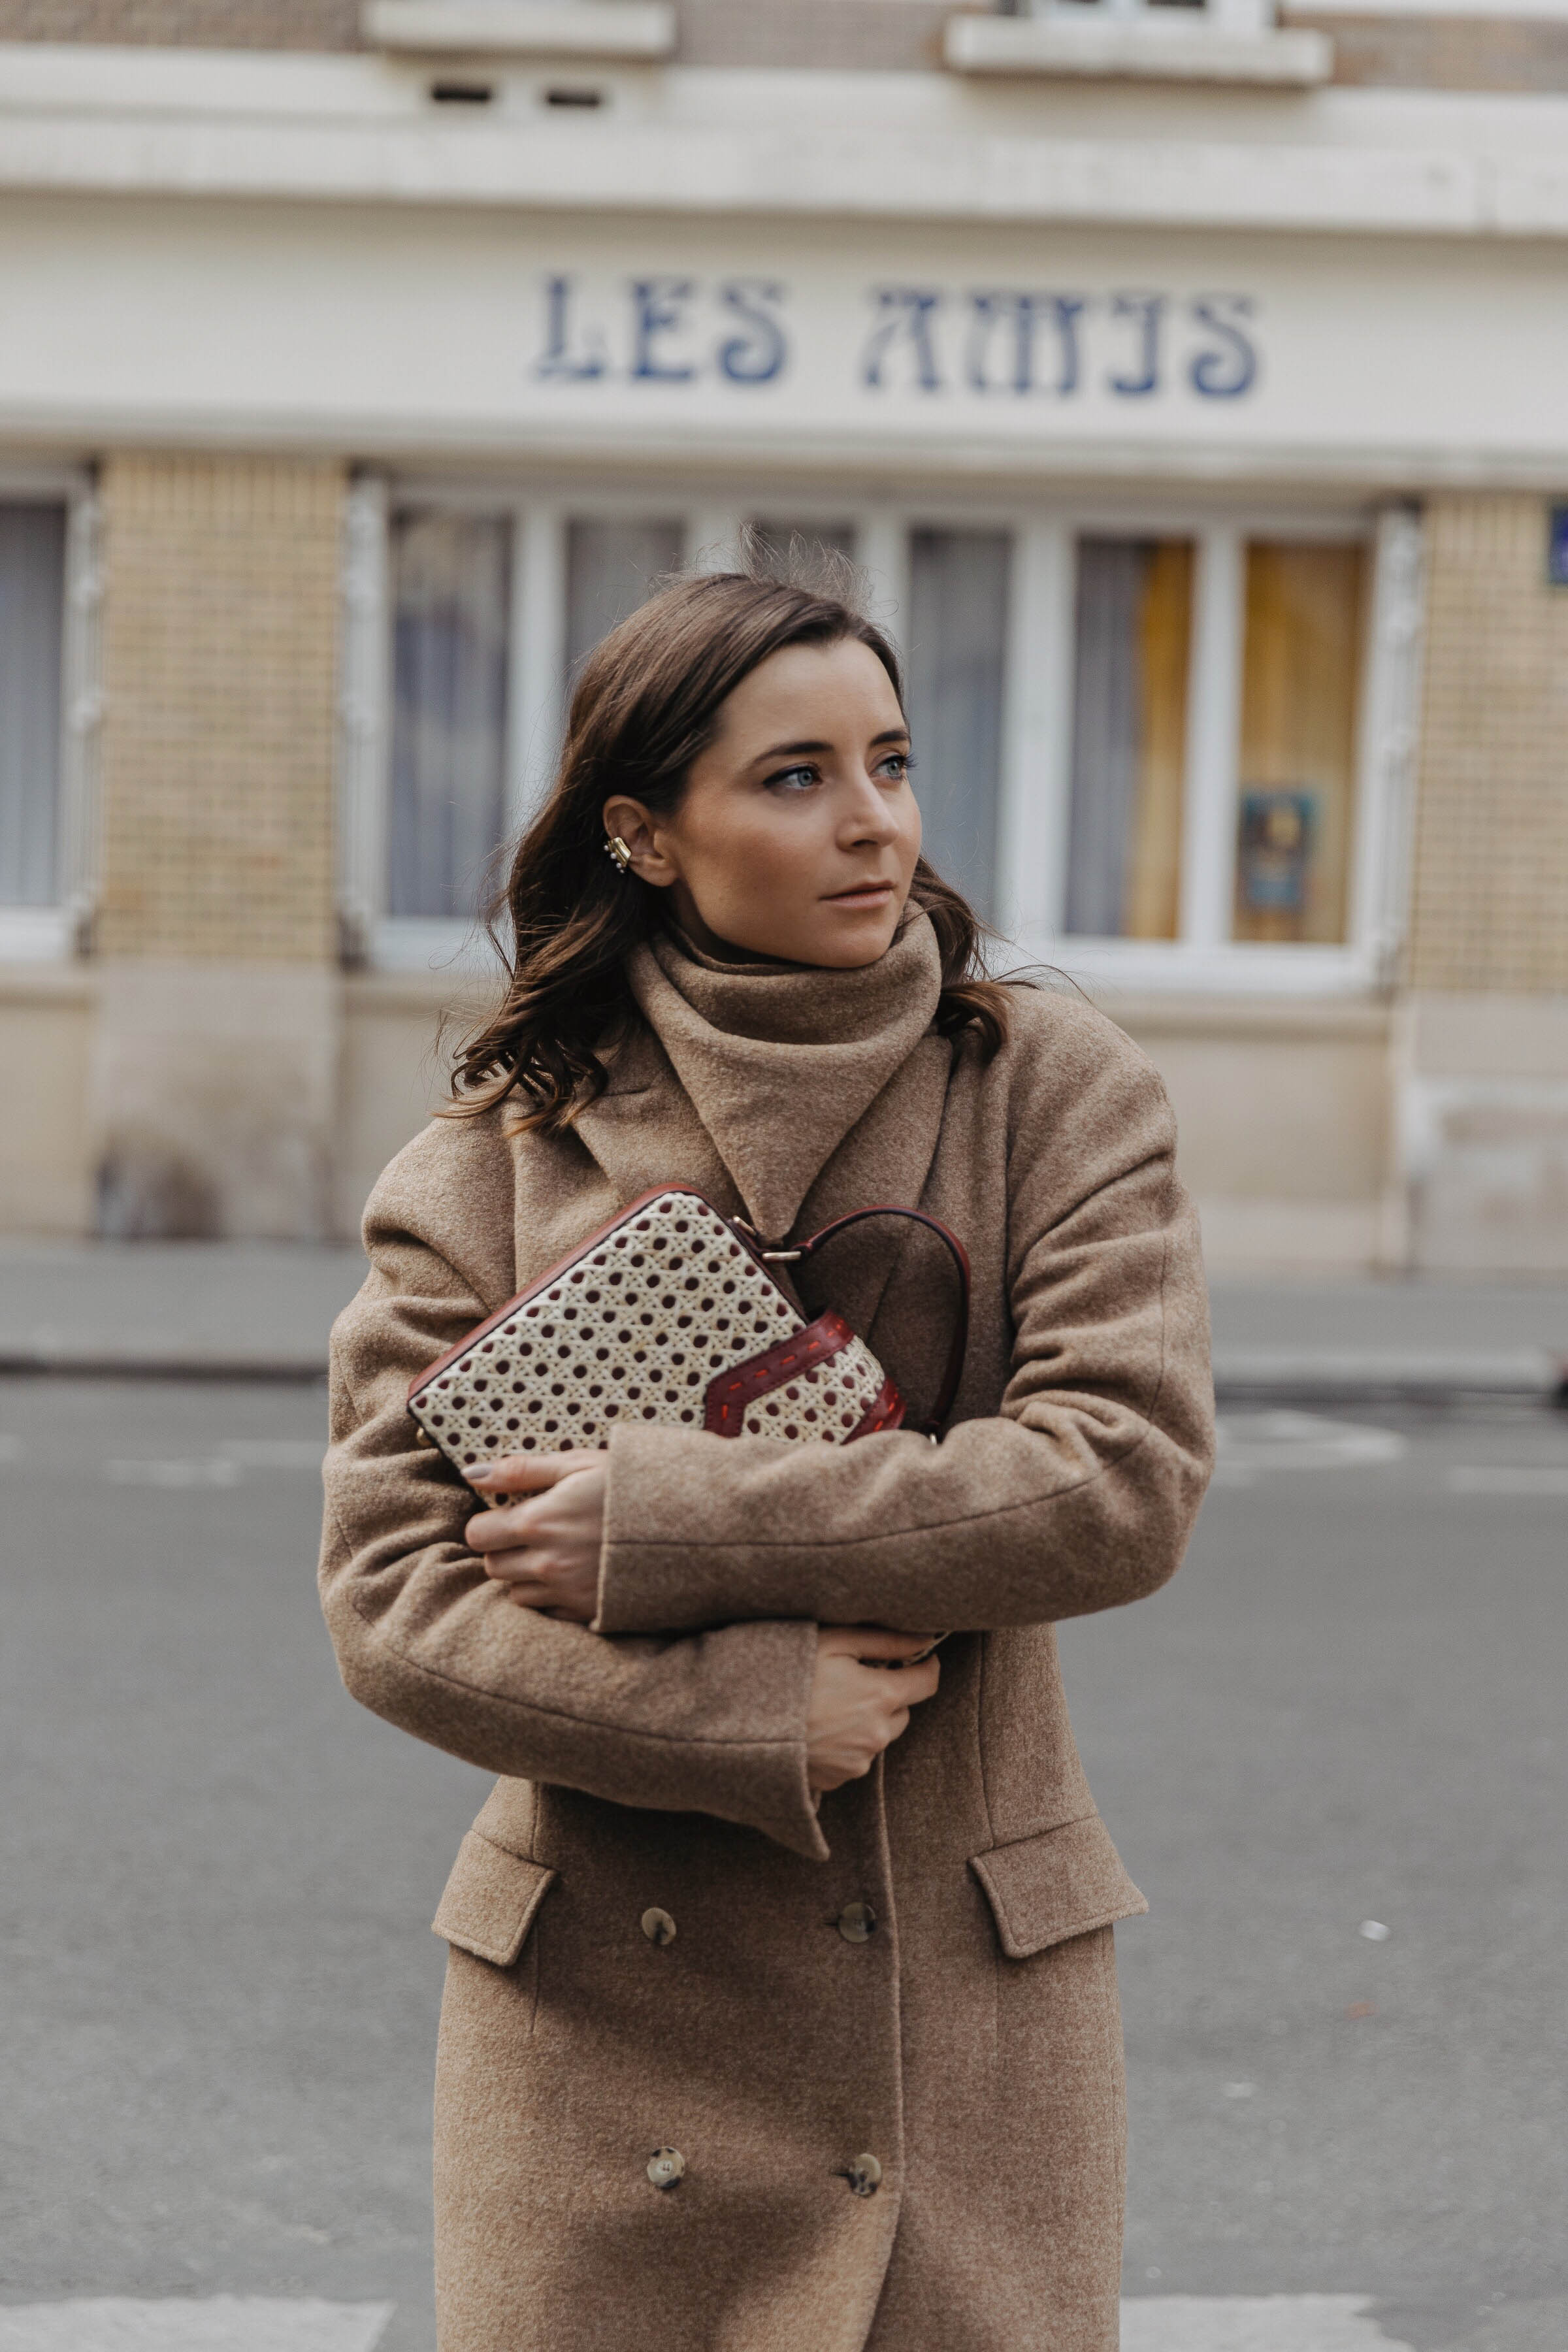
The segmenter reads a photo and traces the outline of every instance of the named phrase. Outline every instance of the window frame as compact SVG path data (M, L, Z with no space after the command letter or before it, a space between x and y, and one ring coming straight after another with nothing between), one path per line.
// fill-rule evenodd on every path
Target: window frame
M57 961L89 952L101 866L98 740L102 712L100 518L93 477L87 468L0 464L0 501L62 505L66 514L56 815L56 898L42 906L0 904L0 964Z
M351 489L344 577L345 612L340 805L340 898L346 960L387 971L474 970L489 953L479 923L385 915L386 810L390 767L390 515L393 508L429 503L510 517L513 526L512 636L505 823L515 835L545 791L563 717L567 520L587 515L684 520L688 562L710 561L751 514L856 527L858 560L873 580L872 613L896 638L908 601L910 534L921 528L1005 529L1012 535L1008 642L1005 651L996 892L1003 962L1050 963L1096 985L1165 993L1305 996L1369 993L1390 984L1404 933L1419 684L1423 571L1421 522L1414 507L1037 497L1026 501L939 495L879 499L761 478L735 497L674 481L605 487L563 480L535 489L491 480L364 475ZM1364 541L1371 562L1361 683L1347 939L1342 946L1231 940L1245 605L1245 548L1248 539ZM1079 535L1191 537L1196 551L1179 938L1168 942L1076 937L1058 929L1066 894L1074 667L1075 544Z
M1017 524L1014 656L1007 668L1013 716L1004 772L1003 882L1014 884L1003 927L1030 958L1057 963L1083 977L1130 989L1289 995L1362 993L1389 985L1402 940L1419 680L1422 557L1420 524L1413 509L1392 506L1378 512L1240 506L1229 513L1149 503L1135 509L1088 506ZM1247 541L1364 541L1372 566L1363 646L1346 940L1342 945L1240 942L1232 938ZM1178 938L1166 942L1078 936L1063 932L1070 792L1075 541L1079 535L1191 537L1196 554L1187 720L1187 754Z
M1274 0L1192 0L1185 5L1162 5L1162 0L1025 0L1021 7L999 9L998 13L1016 13L1050 21L1089 23L1098 20L1137 26L1168 24L1173 19L1188 19L1197 26L1228 34L1258 35L1274 29L1277 13Z

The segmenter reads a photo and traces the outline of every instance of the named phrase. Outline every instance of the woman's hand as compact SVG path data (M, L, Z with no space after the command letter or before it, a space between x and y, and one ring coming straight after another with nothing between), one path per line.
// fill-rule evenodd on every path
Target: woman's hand
M607 1476L605 1454L595 1449L577 1449L553 1455L510 1455L473 1475L470 1482L480 1491L531 1495L532 1498L482 1512L467 1523L465 1539L512 1601L561 1620L587 1625L596 1614Z
M897 1661L914 1658L930 1646L930 1635L899 1633L878 1628L828 1627L820 1629L807 1722L807 1780L814 1794L830 1790L868 1773L875 1760L907 1728L911 1706L933 1696L939 1685L940 1664L934 1654L919 1664L868 1665L864 1660Z

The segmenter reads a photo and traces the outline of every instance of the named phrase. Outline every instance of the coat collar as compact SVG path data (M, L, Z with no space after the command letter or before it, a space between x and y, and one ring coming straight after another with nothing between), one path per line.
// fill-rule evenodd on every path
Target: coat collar
M632 953L627 978L652 1035L634 1041L616 1059L608 1092L578 1122L584 1141L616 1179L634 1159L646 1171L642 1182L698 1179L696 1162L705 1160L710 1190L715 1173L760 1232L771 1239L788 1235L809 1192L860 1121L912 1057L929 1031L941 990L940 958L931 923L921 911L875 964L849 972L778 966L727 966L697 955L664 934ZM673 1104L658 1082L660 1062L672 1070L686 1104ZM888 1197L915 1199L931 1155L927 1148L913 1191L884 1185Z

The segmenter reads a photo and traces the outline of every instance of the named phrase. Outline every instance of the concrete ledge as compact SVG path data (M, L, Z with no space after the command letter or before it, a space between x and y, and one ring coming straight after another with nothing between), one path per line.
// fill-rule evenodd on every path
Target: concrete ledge
M672 55L677 42L674 8L659 0L367 0L361 16L364 37L369 45L395 52L467 56L548 57L615 60L658 60Z
M0 961L0 1008L17 1006L92 1006L98 999L100 973L96 964L65 961L39 963Z
M1109 20L1095 25L965 14L951 18L944 34L943 60L952 70L970 75L1038 76L1236 84L1256 87L1310 88L1328 81L1332 72L1333 47L1326 34L1305 30L1230 34L1203 24Z
M1387 1043L1392 1034L1393 1011L1387 999L1355 996L1271 996L1261 992L1226 996L1114 986L1101 982L1088 985L1088 993L1101 1013L1137 1037L1171 1035L1186 1038Z
M1211 1273L1268 1272L1283 1268L1365 1276L1394 1254L1384 1245L1385 1207L1381 1199L1347 1200L1255 1196L1228 1197L1194 1190L1206 1263Z

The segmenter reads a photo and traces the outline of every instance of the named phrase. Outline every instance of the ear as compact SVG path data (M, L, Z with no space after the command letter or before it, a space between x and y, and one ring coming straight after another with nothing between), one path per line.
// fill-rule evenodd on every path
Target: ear
M660 829L658 819L640 802L625 795L614 795L604 805L602 814L606 838L621 837L632 854L632 869L639 878L656 887L670 887L679 877L679 868L670 854L668 837Z

